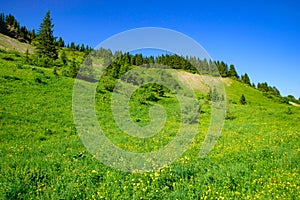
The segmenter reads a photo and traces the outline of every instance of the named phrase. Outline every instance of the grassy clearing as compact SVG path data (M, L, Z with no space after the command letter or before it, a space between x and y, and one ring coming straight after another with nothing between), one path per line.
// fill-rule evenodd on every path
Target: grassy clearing
M222 136L208 157L201 159L198 156L201 145L209 124L210 116L209 104L204 95L198 94L202 109L199 132L188 151L173 164L158 171L149 173L134 174L116 171L100 163L88 152L81 142L73 123L72 112L72 92L74 80L67 77L53 75L53 69L47 69L34 66L16 64L22 62L22 55L14 53L0 52L0 100L0 199L151 199L300 199L299 167L300 153L300 111L298 107L282 104L274 97L270 98L252 88L233 80L225 86L227 93L227 119L225 123ZM144 144L123 134L114 123L111 112L107 109L111 93L105 92L96 95L98 119L107 132L107 136L116 144L122 148L138 152L152 150L164 145L173 138L179 123L170 118L162 132ZM145 125L149 122L148 110L151 105L142 105L133 99L131 103L131 116L138 124ZM162 98L157 102L165 107L170 114L176 112L177 103L175 98L171 96L167 98ZM240 105L239 100L243 93L246 97L247 105Z

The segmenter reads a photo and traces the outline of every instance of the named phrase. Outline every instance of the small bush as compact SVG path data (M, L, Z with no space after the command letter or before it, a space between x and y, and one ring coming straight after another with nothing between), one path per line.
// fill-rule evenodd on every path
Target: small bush
M292 110L290 109L292 108L288 108L286 112L284 112L288 115L289 115L293 114Z
M236 119L236 117L231 110L227 110L226 113L225 119L228 120L232 120Z

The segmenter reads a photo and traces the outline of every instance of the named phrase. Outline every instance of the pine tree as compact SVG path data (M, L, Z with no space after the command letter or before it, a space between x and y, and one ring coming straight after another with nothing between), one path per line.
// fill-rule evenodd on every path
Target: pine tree
M234 78L239 78L239 77L235 69L234 64L233 66L231 63L230 68L228 73L229 77Z
M241 76L241 80L242 82L251 86L250 78L249 77L247 73L245 73L245 74Z
M80 48L80 51L85 51L85 47L83 43Z
M244 95L243 93L240 99L240 103L243 105L247 104L246 99Z
M63 52L62 50L62 54L61 52L60 58L64 65L68 64L67 63L67 57L64 50Z
M222 61L221 62L217 61L216 64L217 67L219 71L219 74L223 77L227 77L228 75L228 68L227 64Z
M58 55L55 42L55 38L53 35L53 29L54 25L52 24L52 20L50 17L50 11L48 11L45 16L41 24L39 29L39 33L35 40L36 51L38 55L39 56L44 57L50 59L57 59L58 57Z
M6 30L6 21L4 13L0 13L0 32L4 32L2 31Z
M65 44L62 38L63 37L59 37L59 39L57 43L57 46L60 47L65 47Z
M73 42L72 41L69 48L74 49L75 51L76 46L75 48L75 43Z

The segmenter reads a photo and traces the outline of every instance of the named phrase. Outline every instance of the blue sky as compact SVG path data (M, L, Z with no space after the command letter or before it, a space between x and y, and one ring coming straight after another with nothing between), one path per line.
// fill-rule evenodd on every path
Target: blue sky
M300 2L296 0L271 1L267 0L261 1L233 1L229 0L223 1L174 1L119 1L111 0L105 1L99 0L95 1L63 0L8 0L0 2L0 12L13 14L21 24L37 30L47 10L51 10L51 16L55 25L54 30L55 36L62 36L66 42L84 43L93 47L113 35L129 29L144 27L160 27L172 29L183 33L194 39L203 46L214 60L223 60L229 64L234 64L239 74L247 72L252 82L266 82L277 87L283 95L293 94L298 99L300 95Z

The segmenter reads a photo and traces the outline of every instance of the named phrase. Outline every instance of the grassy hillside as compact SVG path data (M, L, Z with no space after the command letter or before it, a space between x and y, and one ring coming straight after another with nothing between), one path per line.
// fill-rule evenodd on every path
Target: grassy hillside
M16 51L20 52L25 53L28 48L29 53L33 53L34 49L30 44L24 43L21 42L15 39L8 36L4 35L0 33L0 49L3 49L7 51L9 50L12 51Z
M210 120L210 102L203 96L199 96L202 109L199 132L190 148L184 155L171 165L156 172L142 173L126 173L109 168L95 159L86 149L78 136L73 122L72 111L72 93L74 80L65 76L53 76L53 69L40 68L35 66L19 64L23 59L22 55L0 51L0 160L0 199L145 199L300 199L299 167L300 155L300 108L289 105L282 104L274 97L268 97L256 90L239 82L229 79L224 79L227 96L227 113L222 135L208 157L200 159L198 154ZM100 123L105 123L104 127L107 132L107 136L118 146L133 151L154 150L168 143L173 138L179 124L171 118L162 133L154 137L141 146L141 140L132 140L119 131L107 107L111 93L107 92L99 92L96 97L96 104L97 113ZM142 125L149 122L148 110L151 105L143 105L133 99L131 103L131 110L133 119ZM173 114L177 104L176 99L171 96L157 101ZM180 76L195 82L199 79L198 75L187 74L179 72ZM246 98L247 104L242 106L239 102L242 93Z

